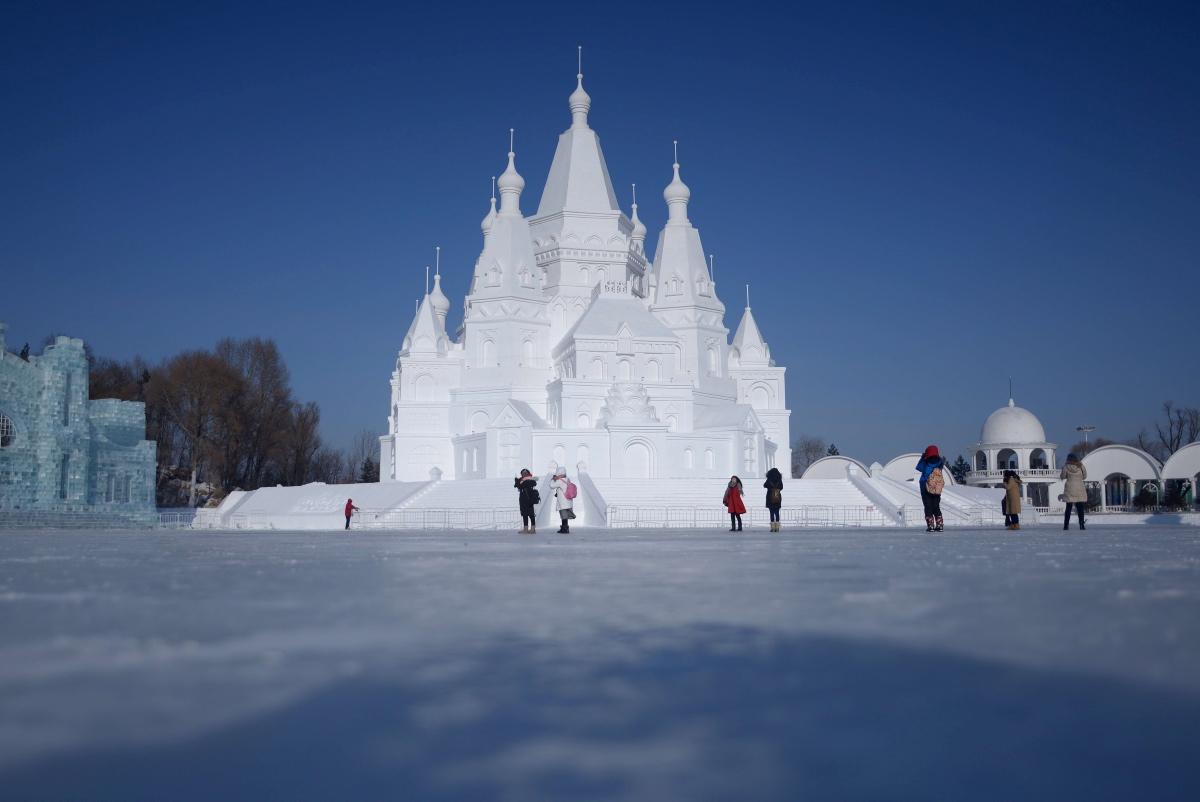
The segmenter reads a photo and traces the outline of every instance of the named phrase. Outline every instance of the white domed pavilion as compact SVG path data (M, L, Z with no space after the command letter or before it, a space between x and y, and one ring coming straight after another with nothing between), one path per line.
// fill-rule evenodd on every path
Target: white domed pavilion
M1049 506L1049 485L1058 478L1055 454L1057 445L1047 441L1044 429L1038 417L1028 410L1018 406L1011 397L1007 404L991 413L982 426L980 440L976 445L972 459L972 470L967 476L967 484L978 487L1001 487L1004 470L1015 470L1024 483L1024 495L1034 507L1045 507Z

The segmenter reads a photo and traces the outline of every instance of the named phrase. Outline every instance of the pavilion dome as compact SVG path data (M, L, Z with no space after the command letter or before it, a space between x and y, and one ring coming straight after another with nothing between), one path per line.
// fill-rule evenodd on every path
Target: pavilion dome
M1044 429L1038 418L1030 411L1016 405L1011 397L1007 405L996 410L984 421L979 442L987 444L1040 444L1046 442Z

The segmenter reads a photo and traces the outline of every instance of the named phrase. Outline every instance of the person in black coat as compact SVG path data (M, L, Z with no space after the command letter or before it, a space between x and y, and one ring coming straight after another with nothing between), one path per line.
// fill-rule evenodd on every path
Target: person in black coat
M783 484L781 472L776 468L772 467L768 472L763 486L766 490L766 507L769 509L771 532L780 532L780 510L782 503L782 492Z
M515 478L514 485L518 492L519 506L522 518L523 527L521 531L522 534L535 534L535 506L538 501L537 481L528 469L522 469L519 476Z

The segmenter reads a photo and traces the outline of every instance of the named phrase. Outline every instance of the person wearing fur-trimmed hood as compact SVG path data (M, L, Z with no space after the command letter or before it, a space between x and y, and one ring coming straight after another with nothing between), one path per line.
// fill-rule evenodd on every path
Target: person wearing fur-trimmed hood
M569 522L575 515L573 508L574 491L572 490L575 486L568 478L565 471L559 470L553 478L552 485L555 495L556 507L560 515L561 525L558 531L561 535L570 533Z

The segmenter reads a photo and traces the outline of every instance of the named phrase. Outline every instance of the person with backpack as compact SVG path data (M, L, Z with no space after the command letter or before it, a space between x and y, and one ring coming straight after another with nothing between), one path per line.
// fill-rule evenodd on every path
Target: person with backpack
M929 445L923 453L916 466L916 470L920 472L919 485L927 528L927 532L944 532L944 521L940 505L941 495L944 489L946 464L936 445Z
M746 508L743 499L743 486L740 478L735 475L730 479L724 494L722 503L726 506L731 520L731 531L742 531L742 514L746 513Z
M773 467L768 470L763 487L766 489L766 504L770 517L770 531L775 532L780 532L780 510L782 503L782 491L783 485L781 472Z
M351 518L353 513L361 509L354 505L352 499L348 498L344 508L345 520L345 529L348 530L350 529Z
M556 506L561 519L560 534L570 534L569 521L576 517L573 511L573 502L577 495L577 486L567 478L565 472L560 469L553 479L553 484L556 500Z
M514 485L518 492L519 507L522 518L523 527L520 534L536 534L536 516L535 507L540 501L540 494L537 488L537 482L529 469L522 469L519 476L514 480Z
M1060 479L1064 481L1064 488L1063 499L1066 504L1063 531L1069 530L1072 507L1073 504L1077 513L1080 530L1085 530L1085 524L1084 513L1088 500L1086 487L1084 483L1087 477L1086 468L1076 454L1070 453L1065 464L1060 473Z
M1006 528L1010 530L1020 530L1019 517L1022 502L1021 495L1022 481L1016 472L1010 469L1005 471L1003 475L1003 484L1005 491L1001 506L1005 519Z

